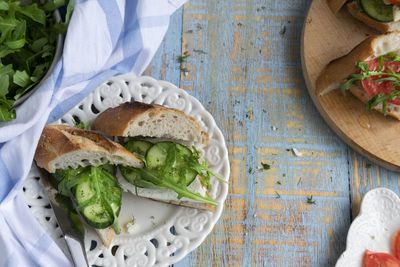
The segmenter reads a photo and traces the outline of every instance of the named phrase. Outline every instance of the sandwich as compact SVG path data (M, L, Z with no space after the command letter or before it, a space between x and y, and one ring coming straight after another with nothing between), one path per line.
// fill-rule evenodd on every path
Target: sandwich
M391 32L393 31L400 30L400 0L352 0L347 3L347 8L351 15L371 27L383 33ZM328 0L328 4L331 9L336 14L338 11L346 2L345 0Z
M68 198L72 199L85 223L95 229L106 248L111 244L114 234L120 232L120 227L118 221L118 216L121 206L122 195L120 186L115 176L115 166L119 165L139 168L143 166L143 162L119 144L97 133L64 125L46 125L40 138L34 158L38 167L41 168L41 175L51 174L51 182L58 191L58 200L65 202ZM82 227L76 213L72 212L71 220L78 229ZM71 209L71 204L67 202L66 206Z
M100 114L91 125L92 130L101 131L107 135L125 137L122 141L123 146L97 132L64 125L46 125L40 138L34 158L43 175L51 176L52 183L58 191L60 201L67 202L66 207L79 212L71 211L71 221L80 229L80 217L87 225L94 228L105 246L110 246L114 233L119 234L121 230L118 221L118 216L121 208L122 190L153 200L212 212L219 203L209 196L211 185L211 175L221 179L208 168L207 161L200 162L200 152L193 145L205 146L208 142L208 136L195 119L180 111L153 104L145 104L138 102L129 102L107 110Z
M123 190L130 192L140 197L144 197L154 200L204 210L213 210L218 203L209 196L211 185L210 180L213 176L225 182L210 170L207 165L207 161L200 162L200 153L193 144L200 146L207 146L209 138L195 119L178 110L155 104L147 104L133 101L121 104L117 107L108 109L98 115L92 124L92 129L119 138L126 149L143 161L145 167L141 168L120 165L118 178Z
M393 32L384 35L372 36L363 41L346 55L330 62L322 71L316 82L316 87L317 93L321 96L328 94L332 90L340 88L344 96L348 90L360 100L365 103L368 110L372 109L400 120L400 32Z

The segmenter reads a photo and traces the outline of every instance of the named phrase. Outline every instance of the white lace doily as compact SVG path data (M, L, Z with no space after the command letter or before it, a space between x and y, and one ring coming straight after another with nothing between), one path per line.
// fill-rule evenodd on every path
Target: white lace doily
M363 198L359 215L355 218L350 227L347 238L346 250L340 257L336 264L336 267L362 266L362 258L366 249L375 252L380 252L391 253L391 243L395 234L400 228L400 198L391 190L384 188L378 188L370 191Z
M121 211L119 218L123 232L115 237L110 248L106 248L102 245L94 231L86 228L85 241L85 246L90 264L98 266L165 266L177 262L201 243L212 229L221 214L228 189L228 185L213 178L211 182L213 188L209 195L221 203L214 212L208 212L155 202L147 199L143 199L124 192ZM125 75L112 78L100 86L80 103L66 114L57 124L62 123L73 125L74 118L85 122L92 121L98 113L127 101L134 100L149 103L155 103L181 110L195 118L210 137L210 143L206 150L201 150L201 155L208 160L210 169L224 179L228 181L230 171L228 154L223 135L216 125L214 119L195 98L168 82L155 80L149 77L133 77L129 75ZM26 201L37 219L62 249L67 249L60 229L57 225L54 215L39 179L36 168L33 168L24 185L23 190ZM135 221L128 234L126 224Z

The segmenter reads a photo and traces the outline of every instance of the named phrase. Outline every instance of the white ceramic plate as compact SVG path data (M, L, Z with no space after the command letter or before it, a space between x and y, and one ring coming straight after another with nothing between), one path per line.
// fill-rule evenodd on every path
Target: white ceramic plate
M369 191L362 200L360 212L351 225L348 233L346 249L337 262L335 267L346 267L350 266L358 267L362 267L362 258L366 249L376 252L381 252L390 253L392 243L394 235L400 228L400 198L391 190L384 188L379 188Z
M214 212L207 212L160 203L137 197L131 194L123 193L122 207L119 219L124 232L114 238L112 245L108 248L103 247L96 234L90 229L86 229L85 244L89 262L99 266L164 266L175 263L202 243L220 217L228 190L228 185L220 182L215 177L211 180L212 190L209 195L221 203ZM165 81L157 81L149 77L140 77L136 78L128 75L114 77L100 86L56 123L73 124L74 118L87 122L93 120L98 113L132 99L148 103L155 103L181 110L195 118L210 137L210 143L206 150L199 148L202 156L208 160L210 169L221 176L224 180L228 180L230 170L227 150L224 139L213 118L195 98L189 95L183 90ZM61 248L66 249L61 230L57 226L53 212L49 206L49 202L39 181L36 168L33 168L24 185L23 191L27 202L36 217ZM134 218L135 222L133 233L126 233L126 224Z

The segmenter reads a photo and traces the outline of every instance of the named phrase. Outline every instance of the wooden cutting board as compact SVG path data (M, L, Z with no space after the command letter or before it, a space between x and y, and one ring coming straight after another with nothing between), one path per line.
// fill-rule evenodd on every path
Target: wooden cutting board
M327 4L327 0L313 0L303 27L302 46L301 50L302 56L302 67L307 87L310 95L317 108L327 123L340 137L344 141L359 153L376 163L391 170L400 171L400 121L383 115L375 111L367 111L364 104L349 93L344 97L338 89L322 97L317 95L315 89L316 80L322 69L332 60L346 54L359 43L369 36L379 34L355 19L347 12L346 7L342 8L336 16L332 13Z

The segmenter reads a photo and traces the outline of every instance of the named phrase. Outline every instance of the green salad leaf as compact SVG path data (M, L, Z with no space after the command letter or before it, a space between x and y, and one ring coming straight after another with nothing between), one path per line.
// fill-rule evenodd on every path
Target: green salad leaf
M75 169L70 168L65 170L56 170L56 176L59 181L58 186L59 193L64 196L75 199L77 204L77 208L88 224L97 229L102 229L112 225L118 235L121 230L118 220L118 216L121 206L122 194L121 189L117 181L113 176L114 170L114 166L107 164L97 167L92 166L82 167Z
M33 0L31 4L21 5L19 0L0 0L0 79L1 83L0 88L0 122L13 120L16 116L15 110L10 110L14 102L40 82L47 72L52 62L55 53L58 34L66 32L67 27L73 8L74 0L68 1L67 12L65 22L55 23L53 16L54 10L66 4L66 0L51 0L45 1Z

